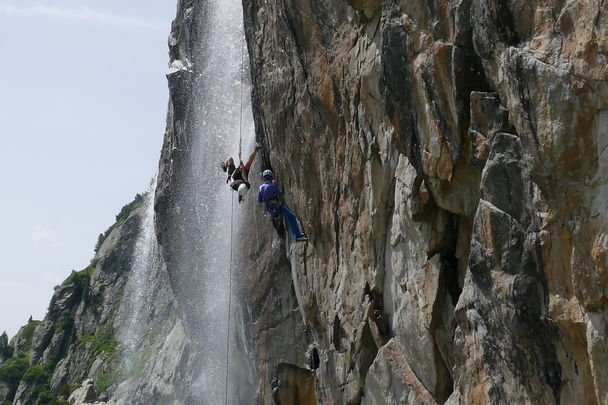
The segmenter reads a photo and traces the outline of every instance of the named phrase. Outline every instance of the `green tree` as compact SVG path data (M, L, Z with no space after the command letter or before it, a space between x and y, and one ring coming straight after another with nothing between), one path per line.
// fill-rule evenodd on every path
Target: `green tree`
M100 233L97 240L94 250L95 253L99 253L98 252L105 239L107 235L103 234L105 233Z
M26 357L16 357L7 360L0 367L0 380L15 386L19 383L23 375L28 368L29 362Z
M9 345L9 342L8 337L6 332L3 332L0 336L0 359L7 359L11 357L12 355L12 349Z
M41 366L32 366L26 370L22 377L22 380L32 385L42 385L48 383L51 377L49 373Z

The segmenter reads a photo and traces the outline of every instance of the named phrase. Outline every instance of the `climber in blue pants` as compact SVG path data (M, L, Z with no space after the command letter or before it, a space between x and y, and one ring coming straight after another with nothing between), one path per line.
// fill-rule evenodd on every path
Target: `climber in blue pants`
M287 220L293 235L296 241L306 241L309 239L300 230L296 216L281 200L283 193L274 180L274 176L271 170L264 170L262 177L264 182L259 189L258 202L264 202L266 205L266 211L274 216L283 215Z

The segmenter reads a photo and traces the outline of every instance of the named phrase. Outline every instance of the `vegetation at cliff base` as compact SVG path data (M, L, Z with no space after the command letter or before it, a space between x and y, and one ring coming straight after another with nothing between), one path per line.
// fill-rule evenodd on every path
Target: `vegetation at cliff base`
M13 357L5 361L0 367L0 381L4 382L10 388L15 392L20 383L25 383L28 387L28 403L36 405L63 405L68 403L65 400L50 390L50 382L52 375L50 370L54 369L54 364L45 367L38 365L29 367L29 354L23 354L17 357Z

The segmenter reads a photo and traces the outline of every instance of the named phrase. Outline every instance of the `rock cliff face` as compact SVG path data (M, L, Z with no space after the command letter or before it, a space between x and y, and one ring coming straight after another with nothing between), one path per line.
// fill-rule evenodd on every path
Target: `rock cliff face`
M315 383L318 403L587 404L608 404L607 345L607 264L608 64L608 9L603 1L522 2L518 1L292 1L244 0L257 136L265 146L263 163L277 172L290 204L310 237L310 244L286 244L287 261L267 275L268 266L258 271L260 285L274 285L267 280L290 269L295 290L280 289L279 296L295 295L306 331L295 342L316 343L322 356ZM273 368L288 351L265 352L266 331L253 336L257 351ZM277 306L267 299L265 308L252 316L257 325L270 316L280 328L281 320L273 316ZM289 337L274 335L273 343Z
M0 361L0 403L20 405L80 403L114 399L111 403L132 403L149 398L160 397L165 393L158 385L163 380L151 371L161 363L162 357L153 353L153 348L162 343L173 328L179 329L173 296L170 291L162 288L165 278L160 270L145 269L159 276L157 283L147 292L155 310L138 318L138 334L131 330L130 320L135 318L131 293L131 276L144 219L143 197L140 195L117 216L117 222L100 236L94 259L86 269L71 274L62 284L56 287L45 318L41 321L30 320L11 341L7 351L10 355ZM156 389L147 391L146 380L154 383ZM178 355L178 347L169 351ZM149 331L152 324L155 329L153 335Z
M253 173L272 167L311 241L296 244L279 222L276 231L251 194L237 209L241 220L234 243L234 275L230 371L231 403L330 404L608 404L608 31L608 7L603 0L520 1L510 0L403 1L394 0L243 0L247 48L249 52L256 141L262 146L251 175L254 190L259 184ZM208 331L219 327L199 315L205 309L221 310L205 296L207 241L218 229L204 217L209 208L195 191L205 173L197 164L197 151L213 133L201 133L198 101L205 97L205 49L201 49L213 17L203 1L179 0L170 38L169 109L155 197L156 233L164 259L149 279L145 309L135 317L128 291L143 210L135 209L110 230L91 266L58 286L44 321L31 321L7 346L0 339L0 404L43 404L52 397L80 404L98 400L113 404L198 404L216 401L203 395L209 352L224 350L224 339L212 338ZM141 320L139 333L125 333L133 319Z
M152 221L150 206L146 210L142 196L138 196L134 202L125 206L117 218L117 222L101 235L94 258L86 269L73 273L55 289L47 314L42 321L30 320L6 346L0 341L0 405L58 405L94 403L120 405L141 403L176 404L185 403L192 381L192 361L196 359L176 308L173 292L167 288L168 278L161 261L142 261L146 249L141 247L147 242L142 236ZM151 256L158 257L156 252L148 250Z

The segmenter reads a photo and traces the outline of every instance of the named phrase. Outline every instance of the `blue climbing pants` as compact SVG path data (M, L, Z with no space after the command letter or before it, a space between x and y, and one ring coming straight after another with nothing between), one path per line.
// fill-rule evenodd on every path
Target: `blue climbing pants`
M295 214L288 208L284 205L282 205L280 209L279 213L284 216L287 220L292 233L295 239L297 239L303 236L299 228Z

